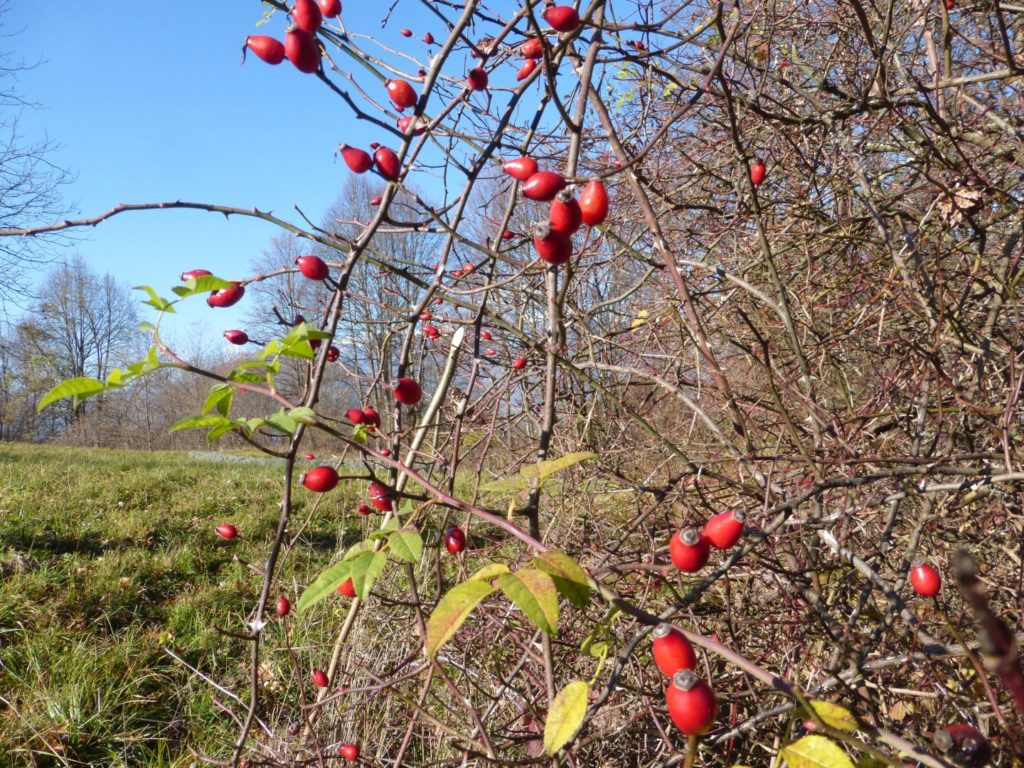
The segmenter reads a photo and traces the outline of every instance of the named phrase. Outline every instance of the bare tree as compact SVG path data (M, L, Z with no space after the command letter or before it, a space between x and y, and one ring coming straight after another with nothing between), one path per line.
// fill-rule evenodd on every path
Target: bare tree
M34 67L8 52L0 52L0 227L18 227L34 221L59 219L69 213L62 199L61 188L73 179L68 171L54 164L50 158L57 145L47 138L27 142L19 131L19 117L22 110L36 106L22 95L14 85L18 73ZM32 238L7 238L0 242L0 318L7 314L7 305L16 304L30 293L29 277L42 266L53 262L57 255L53 246L68 243L70 238L62 235L58 237ZM18 34L5 28L4 17L9 9L8 0L0 0L0 39Z
M133 302L126 289L109 274L100 276L93 272L79 255L54 269L38 290L39 299L37 312L26 316L16 325L15 344L21 369L50 381L61 378L92 376L104 380L120 358L132 352L137 340L137 318ZM82 414L82 403L64 414L64 421Z

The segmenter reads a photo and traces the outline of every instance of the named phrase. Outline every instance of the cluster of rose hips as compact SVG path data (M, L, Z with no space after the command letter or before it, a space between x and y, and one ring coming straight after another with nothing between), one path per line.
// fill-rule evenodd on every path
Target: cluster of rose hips
M292 24L287 28L284 43L268 35L254 35L246 38L243 53L248 50L268 64L278 65L286 58L302 73L315 73L320 67L320 50L316 38L316 34L322 24L324 18L334 18L340 15L342 8L340 0L297 0L290 12Z
M535 228L533 243L539 257L547 263L558 265L567 262L572 254L573 246L571 238L583 224L594 226L602 224L608 215L609 203L607 192L602 182L595 178L587 183L577 201L567 189L567 182L563 176L552 171L540 170L537 161L531 157L525 156L503 163L504 172L522 183L522 195L528 199L543 202L550 202L548 220Z
M734 546L742 534L746 516L740 511L728 510L710 518L700 533L692 528L681 530L672 536L669 544L671 560L677 569L689 573L697 572L708 562L711 548L725 550Z
M678 629L667 623L658 624L653 634L652 653L655 663L659 670L670 682L666 691L666 705L672 721L683 734L695 736L703 734L710 728L717 715L717 702L710 686L693 671L696 666L696 656L690 643Z

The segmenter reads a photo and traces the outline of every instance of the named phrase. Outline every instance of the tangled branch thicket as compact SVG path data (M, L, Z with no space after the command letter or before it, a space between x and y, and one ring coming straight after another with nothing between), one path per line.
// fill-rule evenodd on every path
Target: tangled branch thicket
M665 713L663 680L650 660L648 638L656 615L710 639L698 667L720 700L719 719L695 756L701 765L765 764L802 729L804 695L842 703L862 720L856 734L828 731L864 764L951 764L930 742L946 724L968 722L991 738L994 765L1014 765L1023 715L1008 676L983 666L971 610L955 592L951 558L962 547L974 555L991 609L1015 628L1021 608L1021 384L1021 67L1022 7L991 1L652 3L597 0L580 8L580 29L558 36L545 27L540 6L470 3L424 2L451 34L434 45L389 51L354 16L322 27L323 83L399 150L404 177L382 188L380 205L347 207L320 226L285 224L331 264L337 287L307 300L303 314L343 345L341 368L319 357L277 402L315 406L322 389L343 378L386 413L383 429L367 446L338 435L337 448L362 453L359 484L373 476L420 502L419 529L438 532L454 521L469 528L471 544L457 570L442 549L431 549L418 566L389 564L366 602L353 602L343 623L317 608L293 627L299 673L283 662L268 673L259 660L284 642L280 631L259 625L284 574L275 567L289 528L291 495L286 492L255 618L251 716L268 727L251 729L230 756L263 765L310 765L355 739L372 764L666 766L692 759ZM602 589L585 610L564 608L558 634L548 639L501 600L485 602L433 662L422 658L424 620L446 590L485 563L523 564L531 553L523 538L572 554ZM573 257L563 268L537 262L529 229L548 209L525 199L499 162L523 154L578 184L602 177L613 202L607 222L576 234ZM728 508L746 513L743 544L691 578L668 565L668 537ZM544 756L542 733L552 698L568 681L594 677L584 726L557 759ZM396 136L382 82L372 77L408 79L424 90L415 111L431 122L424 134ZM501 490L487 485L533 464L581 450L598 454L546 483ZM918 557L934 563L947 579L938 601L915 599L905 579ZM386 382L406 374L419 379L428 393L417 410L392 408ZM416 426L440 383L454 329L468 332L450 384L420 431ZM518 44L543 31L546 48L537 71L518 83ZM303 679L329 657L333 690L316 705ZM464 72L482 64L492 84L484 95L467 89ZM308 430L300 426L287 451L291 464ZM792 687L768 685L751 671L769 671ZM750 181L756 160L767 164L764 184ZM409 464L405 453L417 433L425 439ZM286 728L301 710L308 720L296 734ZM343 413L321 411L323 427ZM378 458L384 445L402 462Z

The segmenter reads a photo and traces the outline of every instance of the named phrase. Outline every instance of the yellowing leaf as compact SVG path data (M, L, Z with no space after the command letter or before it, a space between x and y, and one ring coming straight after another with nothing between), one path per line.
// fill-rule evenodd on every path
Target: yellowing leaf
M426 627L425 650L428 657L433 657L436 653L458 630L475 607L483 600L495 591L495 587L483 580L472 580L456 585L441 599L428 620Z
M588 687L585 681L576 680L569 683L555 696L545 724L544 735L544 746L548 755L554 755L575 736L582 724L587 709Z
M590 594L590 587L586 574L578 564L570 557L564 553L556 550L552 550L534 558L534 563L537 568L551 576L557 589L578 608L585 608L588 602Z
M495 577L509 572L509 568L503 564L497 563L490 563L482 567L469 577L468 581L480 580L489 581Z
M498 584L502 590L536 627L549 635L553 635L557 632L558 616L558 603L556 587L551 577L541 571L534 569L525 569L512 573L504 574L498 579Z
M857 730L858 724L856 717L848 710L840 705L825 701L812 701L811 705L820 719L827 725L838 730L846 732L853 732Z
M790 768L854 768L853 762L843 749L827 738L816 734L810 734L783 748L780 754Z
M541 462L537 465L530 465L521 469L521 475L531 479L537 476L542 484L551 476L567 469L577 464L598 457L595 452L584 451L571 453L555 459Z

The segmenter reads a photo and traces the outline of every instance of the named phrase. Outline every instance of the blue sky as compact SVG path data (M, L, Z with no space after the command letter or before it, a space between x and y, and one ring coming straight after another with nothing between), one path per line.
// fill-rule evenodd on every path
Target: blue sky
M0 41L0 45L39 67L20 75L20 92L43 107L21 113L21 131L27 141L47 137L64 146L52 159L77 177L64 194L83 215L95 215L119 203L182 199L272 210L290 217L296 204L317 221L339 192L348 172L334 152L340 141L366 146L379 132L354 120L348 108L312 75L301 74L287 62L273 68L252 56L240 67L242 43L246 35L266 33L282 38L286 19L280 14L260 28L263 6L255 0L232 0L191 5L164 2L54 3L13 2L3 22L17 36ZM166 296L182 271L202 266L226 277L246 274L250 258L263 250L277 230L264 222L196 212L161 211L124 214L88 232L76 248L98 272L111 272L128 285L150 283ZM346 2L347 23L417 55L424 53L416 20L424 20L417 3L404 3L394 15L418 33L410 40L399 37L397 22L381 33L378 18L352 19ZM200 296L187 302L175 324L181 330L201 325L215 340L223 329L238 324L245 309L216 310L215 328L209 328L211 313Z

